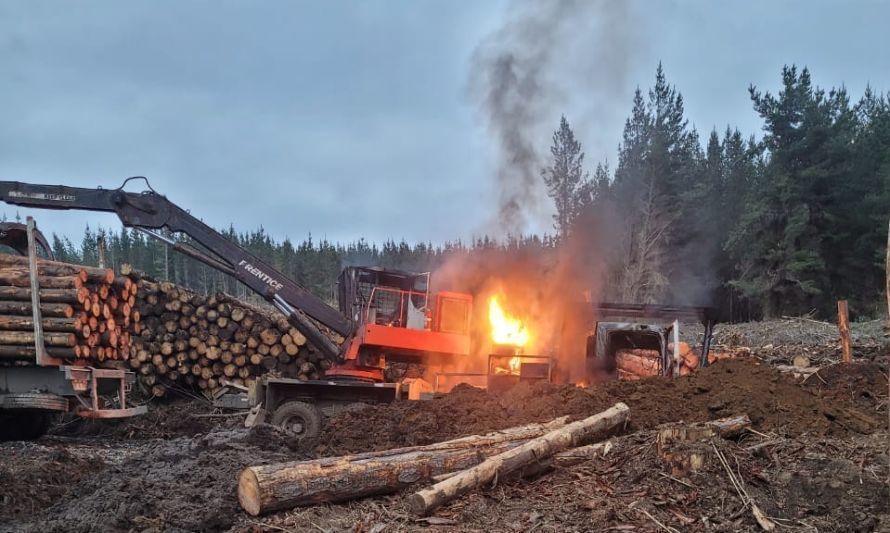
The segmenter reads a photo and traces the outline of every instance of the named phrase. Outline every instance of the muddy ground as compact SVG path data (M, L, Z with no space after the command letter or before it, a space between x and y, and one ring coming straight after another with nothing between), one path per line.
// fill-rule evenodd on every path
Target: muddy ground
M758 531L757 524L721 460L722 456L750 499L784 529L811 531L890 531L888 481L887 381L885 368L870 361L824 368L802 383L752 358L722 361L687 378L671 381L656 377L636 382L605 382L586 389L553 385L519 386L499 396L466 386L433 400L377 406L338 415L328 423L321 438L309 448L299 448L290 436L266 425L250 430L240 428L241 416L207 417L215 411L196 399L154 406L151 415L118 423L63 423L52 435L34 443L0 443L0 531L338 531L371 532L425 530L452 531ZM401 493L339 505L321 505L253 519L240 511L235 495L236 477L243 466L428 443L568 415L577 419L600 411L621 400L631 407L631 424L606 456L525 481L507 481L451 502L428 519L416 520L406 510ZM743 413L750 415L755 429L738 440L698 444L706 461L703 471L675 478L655 452L653 429L667 423L702 421Z

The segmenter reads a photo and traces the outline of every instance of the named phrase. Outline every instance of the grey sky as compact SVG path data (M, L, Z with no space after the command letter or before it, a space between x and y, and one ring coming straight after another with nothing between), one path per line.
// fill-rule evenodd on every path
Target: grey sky
M278 238L303 239L307 234L339 240L400 238L437 242L486 232L495 202L496 144L466 89L472 55L479 43L503 24L507 2L405 1L379 2L3 2L0 11L0 178L43 183L114 187L127 175L147 175L156 189L211 224L249 230L261 225ZM544 151L561 112L565 113L585 146L589 165L607 157L613 161L635 85L649 87L660 59L669 79L684 95L688 117L704 137L713 126L737 125L747 136L760 128L746 92L749 83L775 91L783 63L809 65L819 85L845 84L857 98L868 82L881 92L890 88L890 56L887 52L886 21L890 19L890 2L715 2L703 1L649 2L629 8L622 46L609 47L609 39L593 39L590 65L576 59L547 127L538 132ZM35 211L41 229L79 237L85 222L118 228L113 216ZM598 68L604 56L621 64L619 79L604 80ZM609 99L600 98L599 85L610 84ZM550 226L543 217L537 227Z

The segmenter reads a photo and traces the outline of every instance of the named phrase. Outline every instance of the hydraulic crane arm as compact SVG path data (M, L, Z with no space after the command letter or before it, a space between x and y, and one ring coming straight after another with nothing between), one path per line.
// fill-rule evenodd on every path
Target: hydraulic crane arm
M219 259L212 258L192 248L167 240L176 249L215 268L231 275L262 296L288 317L288 321L329 357L338 357L342 351L310 321L301 315L300 311L344 337L351 338L354 328L352 321L304 288L252 254L233 243L215 230L152 189L139 193L127 192L122 189L129 180L142 179L148 184L147 178L130 178L118 189L95 189L63 186L37 185L11 181L0 181L0 200L12 204L36 208L69 210L75 209L116 213L124 226L141 230L163 240L167 239L149 230L165 229L187 235L216 255Z

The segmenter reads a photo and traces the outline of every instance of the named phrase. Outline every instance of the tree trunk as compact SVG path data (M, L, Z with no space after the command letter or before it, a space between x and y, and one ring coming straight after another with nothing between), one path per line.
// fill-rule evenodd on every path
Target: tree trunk
M15 331L0 331L0 345L29 345L33 346L35 336L33 332ZM44 334L44 341L46 346L67 347L72 347L76 345L76 336L72 333L54 333L48 332Z
M34 346L22 346L0 345L0 360L25 360L36 361L36 352ZM72 359L78 357L75 348L65 347L47 347L46 349L48 356L66 359Z
M37 259L38 271L38 275L43 276L79 276L83 282L91 281L98 283L111 283L114 279L114 273L112 269L91 267L41 259ZM4 270L29 269L29 257L6 254L0 254L0 269Z
M74 308L70 305L62 303L48 303L40 305L40 310L43 317L52 317L71 318L74 314ZM25 315L29 316L33 315L33 309L30 302L10 302L0 301L0 314L6 315L10 314L19 315Z
M657 350L618 350L615 356L617 368L641 377L650 376L654 376L659 374L659 359L660 355Z
M65 289L45 289L41 288L39 292L39 298L41 303L78 303L77 290ZM10 300L14 301L31 302L31 293L30 288L25 288L0 286L0 301L6 301Z
M307 461L247 467L241 473L238 486L238 497L243 509L254 516L271 511L291 508L295 506L347 500L369 495L394 492L409 484L430 479L434 476L472 466L488 456L565 425L567 418L563 417L544 424L532 424L480 436L471 436L426 446L419 446Z
M490 482L497 477L501 478L532 463L545 459L561 451L600 439L605 435L626 423L629 409L625 404L619 402L604 412L580 421L572 423L529 441L519 446L489 458L478 464L448 479L413 494L408 498L408 505L414 513L423 516L455 498Z
M0 315L0 330L33 331L34 327L34 321L32 317L28 316ZM78 322L73 318L44 318L41 322L44 331L55 332L68 332L73 333L79 331Z
M26 288L30 288L30 272L26 269L0 269L0 285ZM77 275L68 276L45 276L41 275L37 277L41 288L60 289L77 289Z

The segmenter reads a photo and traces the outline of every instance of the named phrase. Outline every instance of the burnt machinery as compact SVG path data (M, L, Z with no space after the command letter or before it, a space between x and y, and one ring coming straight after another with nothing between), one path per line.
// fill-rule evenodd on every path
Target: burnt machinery
M668 346L679 346L679 321L700 322L704 330L699 362L701 367L707 366L713 330L717 314L716 309L709 307L647 304L607 303L580 303L577 312L591 327L587 338L586 361L589 375L603 374L617 376L615 354L620 350L628 348L642 348L658 352L657 374L665 376L675 376L679 373L675 363L676 355Z

